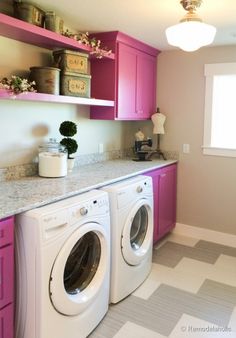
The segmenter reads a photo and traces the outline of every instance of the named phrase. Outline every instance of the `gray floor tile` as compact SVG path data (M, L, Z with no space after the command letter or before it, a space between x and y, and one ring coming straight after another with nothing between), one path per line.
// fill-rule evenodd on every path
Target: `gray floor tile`
M154 294L153 297L155 297L155 303L159 304L161 299L163 309L167 307L173 313L178 313L179 319L184 313L201 319L212 323L218 325L223 326L227 325L231 315L233 307L228 304L226 305L206 297L202 297L202 295L194 294L187 292L162 284L159 288Z
M218 304L223 304L221 305L227 306L231 308L235 306L236 306L236 287L210 280L206 279L206 280L203 284L199 290L198 295L204 297L204 299L207 299Z
M236 248L231 247L211 242L200 240L195 246L195 248L205 250L211 252L218 253L218 255L222 254L230 256L236 257Z
M219 252L211 251L205 248L191 247L176 243L168 241L162 246L157 250L153 250L153 262L174 268L180 261L183 257L187 257L193 259L194 259L208 263L214 264L219 256Z

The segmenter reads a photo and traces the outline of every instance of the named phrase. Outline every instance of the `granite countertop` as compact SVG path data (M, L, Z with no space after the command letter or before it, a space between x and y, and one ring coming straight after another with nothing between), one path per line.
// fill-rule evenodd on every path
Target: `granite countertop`
M143 173L149 170L160 168L178 162L174 160L157 160L142 162L136 162L129 159L121 159L117 160L111 160L88 165L81 166L74 168L73 172L62 178L44 178L36 176L30 177L26 177L21 179L3 182L0 183L0 219L9 216L13 215L44 205L97 188Z

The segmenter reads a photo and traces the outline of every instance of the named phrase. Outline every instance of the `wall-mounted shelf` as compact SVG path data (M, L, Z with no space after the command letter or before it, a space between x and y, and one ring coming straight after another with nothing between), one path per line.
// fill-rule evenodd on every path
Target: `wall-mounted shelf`
M59 34L23 21L4 14L0 12L0 35L5 37L23 42L52 50L58 48L64 48L76 50L83 52L88 53L92 50L91 47L78 43L77 41ZM104 57L104 59L114 59L114 55L113 53Z
M59 34L12 17L4 14L0 12L0 36L2 36L19 41L51 50L61 48L65 48L75 50L86 53L92 51L91 47L78 43L77 41ZM80 105L114 107L114 101L100 99L76 97L59 95L55 95L39 93L27 93L15 95L8 91L0 89L0 99L16 100L23 101L33 101L53 103L63 103ZM114 60L114 53L103 57L105 60ZM92 60L96 57L91 56Z
M0 90L0 99L16 100L23 101L33 101L53 103L66 103L79 105L98 106L104 106L113 107L114 105L114 101L98 99L91 98L73 97L71 96L57 95L38 93L31 93L29 92L15 95L11 92L7 90L1 89Z

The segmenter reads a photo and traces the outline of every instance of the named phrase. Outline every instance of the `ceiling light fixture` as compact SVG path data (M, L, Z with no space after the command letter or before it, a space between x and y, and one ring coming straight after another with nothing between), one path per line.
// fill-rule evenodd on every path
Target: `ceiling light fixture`
M183 7L188 13L180 20L180 23L170 27L166 29L167 40L170 45L178 47L183 50L189 52L194 51L200 48L200 47L208 45L212 43L215 37L216 29L214 26L203 23L201 19L196 13L196 9L201 6L202 0L181 0L180 2Z

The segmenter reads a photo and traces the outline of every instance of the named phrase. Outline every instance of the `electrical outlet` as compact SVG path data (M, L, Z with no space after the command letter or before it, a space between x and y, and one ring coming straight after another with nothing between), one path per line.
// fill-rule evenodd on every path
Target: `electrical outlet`
M104 151L104 144L103 143L99 143L98 147L98 151L99 153L103 153Z
M188 144L183 144L183 153L187 153L185 154L190 153L190 145Z

